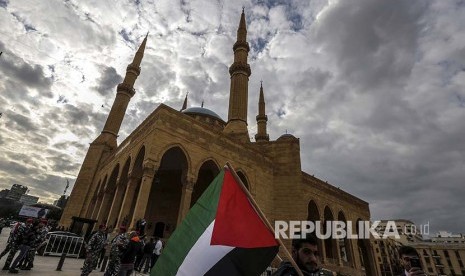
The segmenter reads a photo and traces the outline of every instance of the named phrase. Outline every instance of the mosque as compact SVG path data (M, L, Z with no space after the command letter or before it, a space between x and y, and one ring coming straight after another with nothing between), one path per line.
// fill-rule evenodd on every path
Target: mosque
M238 174L272 224L277 220L303 220L318 221L337 220L357 222L371 220L368 203L301 170L300 145L299 139L290 134L285 134L272 141L267 132L267 120L264 88L252 95L258 95L257 131L254 142L250 140L247 123L248 85L251 69L248 63L249 45L247 41L246 18L242 11L236 41L233 46L234 60L229 69L230 77L230 88L228 118L224 120L213 111L203 107L187 107L187 95L181 110L160 104L121 144L117 145L117 137L129 102L135 94L134 84L141 71L141 65L147 41L146 36L132 61L127 67L125 78L117 87L116 96L102 132L90 145L61 219L60 224L76 232L90 231L96 225L103 223L113 227L124 224L130 228L135 226L136 221L143 218L147 221L146 233L167 239L209 184L228 161L234 166ZM345 275L378 275L370 240L338 239L321 240L320 248L322 263L327 268ZM286 246L290 247L290 240L284 240Z

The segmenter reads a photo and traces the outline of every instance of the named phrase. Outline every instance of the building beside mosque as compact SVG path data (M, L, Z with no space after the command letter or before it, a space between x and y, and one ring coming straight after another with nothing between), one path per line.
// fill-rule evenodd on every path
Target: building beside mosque
M143 217L147 221L146 234L165 238L169 236L220 170L228 161L234 166L238 174L272 224L277 220L307 220L318 221L335 220L354 221L371 219L368 203L301 170L300 145L299 139L290 134L285 134L275 140L271 140L267 132L267 120L264 88L252 92L252 98L258 100L259 113L256 117L257 129L254 142L250 140L247 123L247 111L249 95L248 86L251 69L248 63L249 45L247 41L246 19L243 11L240 20L236 41L233 46L234 60L229 69L231 79L229 101L228 117L225 121L213 111L203 107L187 107L187 95L181 110L161 104L118 146L117 137L129 102L135 94L134 84L141 71L141 65L147 40L146 36L127 70L123 82L117 86L116 96L102 132L90 145L61 219L61 225L69 227L74 231L82 231L85 223L105 223L113 228L123 224L131 228ZM324 266L332 270L351 275L378 275L373 259L373 253L369 240L328 239L321 242L321 255ZM290 249L290 240L283 240Z

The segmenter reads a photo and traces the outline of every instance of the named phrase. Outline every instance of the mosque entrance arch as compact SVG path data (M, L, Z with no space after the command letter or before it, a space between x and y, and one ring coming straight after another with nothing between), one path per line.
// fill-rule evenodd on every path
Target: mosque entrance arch
M161 160L160 166L156 172L153 179L148 202L145 214L145 218L148 223L147 228L147 234L154 234L157 223L159 225L158 234L162 237L169 237L174 230L177 222L180 204L182 189L182 179L185 175L188 168L188 164L186 156L182 150L178 147L173 147L165 152ZM164 225L163 233L159 232L162 224Z
M164 238L165 223L161 222L158 222L155 224L153 236L155 237Z
M192 207L197 201L209 185L218 174L219 173L219 169L217 165L214 161L210 160L209 160L205 162L204 162L200 168L198 172L198 175L197 180L193 188L193 191L191 199L190 207Z

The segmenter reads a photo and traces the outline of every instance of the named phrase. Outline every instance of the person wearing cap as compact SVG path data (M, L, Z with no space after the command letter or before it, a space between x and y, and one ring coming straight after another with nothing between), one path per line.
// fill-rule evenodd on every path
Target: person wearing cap
M36 238L36 232L38 228L39 221L35 220L32 224L28 224L20 234L19 232L18 240L17 238L16 243L19 249L19 254L15 259L9 268L9 272L12 273L18 273L18 270L16 268L23 259L26 258L30 248L32 247Z
M106 226L102 224L99 227L98 231L94 234L93 234L88 243L86 247L86 258L83 265L81 276L87 276L97 267L98 259L100 252L105 245L106 239L105 232L106 230Z
M47 222L48 221L42 219L38 225L37 229L34 231L36 232L35 239L27 255L24 260L24 264L20 266L21 270L30 270L33 268L33 264L35 257L37 248L46 240L46 235L48 234L48 230L46 226Z
M122 225L119 229L119 234L111 241L111 245L109 261L107 268L105 272L104 276L115 276L119 275L120 266L120 262L121 262L120 258L123 252L124 252L129 241L126 234L126 227Z
M22 243L21 239L26 231L32 226L33 219L31 218L30 218L26 220L26 223L22 223L18 222L13 228L12 233L11 231L9 241L10 245L9 250L9 255L8 255L4 265L3 270L9 270L14 257L19 248Z
M119 276L127 276L131 275L134 270L134 264L137 254L141 252L142 250L142 245L138 235L137 232L133 231L132 233L131 231L129 238L129 242L126 248L121 256L121 260Z
M6 247L0 254L0 259L4 256L9 253L11 249L14 244L15 235L17 230L21 224L20 222L17 222L12 228L9 235L7 242Z

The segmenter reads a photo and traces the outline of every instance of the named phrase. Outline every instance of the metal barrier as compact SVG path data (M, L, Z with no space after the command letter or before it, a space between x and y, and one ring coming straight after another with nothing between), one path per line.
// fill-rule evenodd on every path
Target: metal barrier
M81 237L68 236L59 234L50 234L47 241L44 252L44 255L60 256L65 252L67 257L74 257L78 258L80 254L81 249L84 244L84 239Z

